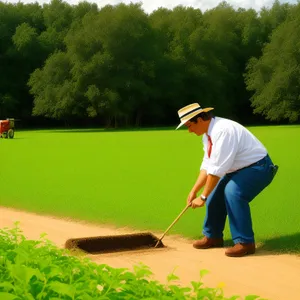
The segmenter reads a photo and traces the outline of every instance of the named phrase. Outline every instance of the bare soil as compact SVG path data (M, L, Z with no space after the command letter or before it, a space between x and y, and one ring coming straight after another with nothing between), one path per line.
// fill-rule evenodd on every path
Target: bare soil
M225 285L223 289L226 296L239 295L243 297L250 294L254 294L266 299L279 300L300 300L300 257L286 254L282 255L277 255L267 252L259 251L254 255L238 258L231 258L224 255L225 249L217 249L197 250L192 247L192 241L181 237L169 234L164 237L163 242L166 248L162 248L92 255L88 255L94 262L107 264L113 267L119 267L131 269L140 262L148 265L153 273L153 279L166 283L167 276L175 270L175 274L180 277L178 284L189 286L191 281L199 281L199 271L206 268L210 273L203 278L204 285L208 287L215 287L220 284ZM66 240L74 238L134 233L139 232L128 228L115 228L111 226L90 224L86 222L57 218L50 216L41 215L0 207L0 227L13 227L14 222L19 221L25 236L30 239L38 239L42 233L47 233L47 238L60 247L64 247ZM155 236L160 237L161 232L152 232Z

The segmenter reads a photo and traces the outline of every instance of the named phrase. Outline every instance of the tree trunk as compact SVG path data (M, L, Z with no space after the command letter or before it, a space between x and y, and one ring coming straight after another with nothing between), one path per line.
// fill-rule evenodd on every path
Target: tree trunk
M114 128L116 129L118 126L118 121L116 113L114 116Z
M112 122L112 118L110 116L106 119L105 128L107 129L111 127Z
M126 114L124 118L125 120L125 127L129 127L130 119L129 115Z
M142 116L142 112L143 111L139 110L137 112L135 124L136 127L140 127L141 123Z

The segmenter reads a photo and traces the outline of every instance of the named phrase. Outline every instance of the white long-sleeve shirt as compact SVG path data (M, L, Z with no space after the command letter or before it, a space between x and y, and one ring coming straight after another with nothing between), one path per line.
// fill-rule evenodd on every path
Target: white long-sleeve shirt
M205 169L208 174L214 175L221 177L228 173L230 173L242 168L250 165L258 161L267 155L267 151L263 144L247 129L238 123L234 121L218 117L216 117L211 119L207 134L211 137L212 143L212 148L210 158L208 157L207 146L208 139L206 134L203 135L204 157L200 169Z

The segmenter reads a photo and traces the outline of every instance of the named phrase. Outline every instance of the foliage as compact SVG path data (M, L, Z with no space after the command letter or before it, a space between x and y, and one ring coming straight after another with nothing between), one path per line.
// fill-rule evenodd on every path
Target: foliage
M6 228L0 229L0 296L2 300L27 299L53 299L76 299L80 300L97 299L178 299L237 299L238 297L225 298L221 288L204 288L201 282L192 282L192 287L182 287L173 283L179 278L173 274L168 275L166 286L149 278L153 274L148 267L141 263L135 266L132 273L124 268L113 268L104 264L97 265L84 256L72 256L69 251L57 248L53 243L45 238L45 233L38 241L26 239L16 222L13 229ZM200 271L200 279L207 272ZM245 299L258 299L257 295L253 297Z
M252 100L252 105L255 109L254 112L265 115L268 119L273 120L287 119L291 122L297 121L300 114L300 21L300 4L290 13L288 17L272 34L270 43L266 45L263 51L263 55L259 59L255 58L251 59L248 66L247 81L248 89L255 91Z
M73 123L86 120L109 127L152 125L172 125L177 121L176 111L186 103L199 102L203 106L214 106L217 114L247 123L260 120L251 110L271 120L284 120L297 121L299 114L297 95L298 59L297 53L299 37L299 4L282 4L276 0L270 8L262 8L260 12L249 9L235 9L225 2L205 12L191 7L178 6L171 10L160 8L147 15L139 4L129 4L107 5L99 9L96 4L83 2L73 6L61 0L53 0L47 4L12 4L0 2L0 67L0 118L11 116L23 119L41 117ZM268 79L260 79L260 72L270 72L273 78L269 85ZM286 57L276 66L281 54ZM270 104L260 104L277 102L269 112ZM271 87L280 81L276 91ZM283 44L280 36L286 37ZM291 35L292 41L286 40Z

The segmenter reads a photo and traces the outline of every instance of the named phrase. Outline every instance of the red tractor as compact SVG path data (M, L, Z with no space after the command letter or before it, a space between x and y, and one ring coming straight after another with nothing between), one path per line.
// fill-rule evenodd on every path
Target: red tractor
M15 119L12 119L10 118L6 120L0 120L0 137L3 138L11 138L11 140L14 136L15 126Z

